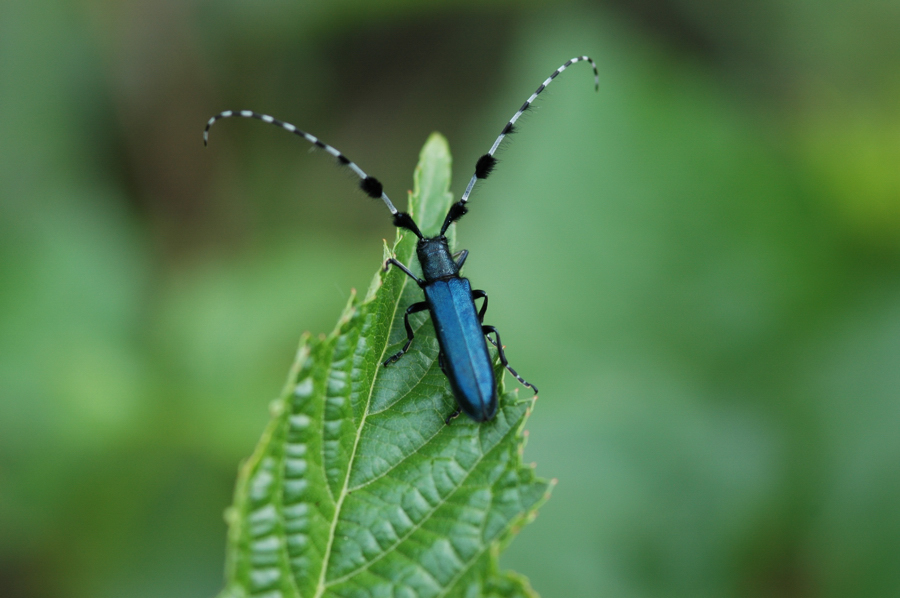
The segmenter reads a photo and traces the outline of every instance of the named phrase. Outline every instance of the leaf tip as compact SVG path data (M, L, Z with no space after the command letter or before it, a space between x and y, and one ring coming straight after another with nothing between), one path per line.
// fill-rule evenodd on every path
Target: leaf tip
M449 144L445 136L439 132L434 131L428 137L422 151L423 154L437 152L445 154L449 154Z

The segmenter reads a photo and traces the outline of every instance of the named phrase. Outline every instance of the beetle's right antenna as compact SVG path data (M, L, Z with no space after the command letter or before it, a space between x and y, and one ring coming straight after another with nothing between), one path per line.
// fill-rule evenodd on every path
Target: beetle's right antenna
M497 163L494 154L505 137L515 131L515 123L524 112L529 109L532 103L556 77L574 63L585 61L589 62L593 68L595 83L595 90L599 90L599 76L597 67L594 61L588 56L581 56L570 59L549 76L525 102L507 123L487 154L480 157L476 164L475 172L470 180L460 201L451 206L441 230L441 234L445 233L450 224L460 219L467 211L466 204L475 184L478 179L485 179L490 175Z
M209 130L218 120L233 117L254 118L280 127L301 137L335 157L339 163L351 169L360 179L359 187L370 197L382 200L391 212L395 226L408 229L421 239L422 235L414 221L408 213L398 211L384 192L382 183L375 178L368 175L357 165L335 148L323 142L313 135L303 131L291 124L267 115L247 110L237 111L228 110L220 113L210 118L204 130L203 135L204 146L208 145Z

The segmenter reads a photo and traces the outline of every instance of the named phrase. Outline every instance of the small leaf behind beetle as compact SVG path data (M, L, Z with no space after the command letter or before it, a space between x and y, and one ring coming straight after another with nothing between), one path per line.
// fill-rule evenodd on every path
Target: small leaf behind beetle
M305 334L281 397L273 404L273 416L252 456L242 465L228 522L227 586L220 597L313 598L328 596L395 596L425 597L534 596L525 578L498 570L498 553L548 496L550 485L521 464L522 428L533 401L504 391L500 374L500 411L492 421L478 425L462 415L447 426L443 419L456 408L449 386L437 363L438 346L427 313L412 317L416 335L411 351L389 369L380 362L398 350L404 340L403 312L410 303L421 300L421 290L397 268L378 272L363 302L352 296L332 334L317 340ZM436 234L452 199L449 188L451 158L445 138L433 133L422 150L409 207L425 234ZM414 236L406 232L393 246L397 259L417 270Z

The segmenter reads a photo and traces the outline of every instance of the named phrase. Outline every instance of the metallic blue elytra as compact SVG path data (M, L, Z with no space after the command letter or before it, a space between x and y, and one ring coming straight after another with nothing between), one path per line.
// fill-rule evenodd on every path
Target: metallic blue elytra
M498 405L496 380L481 323L476 312L469 281L464 278L452 278L428 283L423 289L442 354L441 366L448 379L454 395L461 410L478 423L494 418Z

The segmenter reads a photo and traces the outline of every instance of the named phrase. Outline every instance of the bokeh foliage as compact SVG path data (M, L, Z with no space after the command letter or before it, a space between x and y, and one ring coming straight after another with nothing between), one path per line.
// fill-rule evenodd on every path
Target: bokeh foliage
M301 331L329 331L353 287L364 288L381 258L380 240L394 235L383 208L354 192L352 180L281 132L245 121L215 132L214 147L204 153L199 132L209 115L226 108L257 108L307 127L384 181L392 197L402 197L423 140L436 129L448 136L456 161L453 190L460 193L476 159L534 87L566 58L589 53L602 69L599 95L579 64L559 79L526 118L492 179L478 188L458 232L469 278L491 294L490 323L500 328L514 366L542 389L524 457L560 481L549 504L511 547L502 564L526 573L542 596L885 596L900 591L900 436L896 432L900 394L900 8L886 2L703 2L692 0L578 3L222 3L49 2L0 5L0 399L0 593L4 596L210 596L221 587L226 507L239 459L250 453L290 364Z

